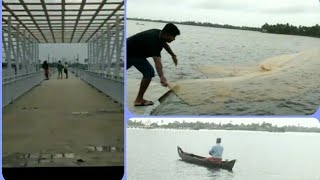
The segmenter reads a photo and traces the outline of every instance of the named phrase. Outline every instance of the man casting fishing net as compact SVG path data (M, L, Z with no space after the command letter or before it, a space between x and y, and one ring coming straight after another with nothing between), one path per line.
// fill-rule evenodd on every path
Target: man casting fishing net
M162 30L158 29L152 29L138 33L132 36L127 39L127 69L129 69L132 65L142 73L143 77L141 81L139 90L138 94L134 103L135 106L144 106L153 105L154 103L143 98L152 78L156 75L152 66L148 61L147 58L152 57L154 60L156 69L158 74L160 78L160 82L162 86L167 87L168 83L164 75L163 70L161 59L161 52L163 48L170 54L175 65L177 66L178 61L175 55L168 44L175 40L175 36L180 35L179 29L172 23L168 23Z

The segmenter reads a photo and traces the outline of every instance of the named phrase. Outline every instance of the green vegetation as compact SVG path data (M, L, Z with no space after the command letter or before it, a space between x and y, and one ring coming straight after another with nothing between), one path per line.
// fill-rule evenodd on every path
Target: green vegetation
M170 23L189 25L197 26L212 27L220 28L233 29L246 30L263 32L268 33L282 34L295 35L307 36L316 37L320 37L320 27L317 23L316 25L311 27L301 26L297 27L289 24L278 24L274 25L264 24L261 28L255 27L240 26L236 26L225 24L224 25L218 24L214 24L207 22L184 21L181 22L175 21L153 20L149 19L135 18L127 18L128 20L147 21L153 22Z
M234 29L248 30L257 31L261 31L261 28L253 27L241 26L243 27L238 26L234 26L226 24L222 25L218 24L213 24L208 22L204 22L186 21L181 22L173 21L155 20L148 19L136 18L126 18L129 20L147 21L153 22L170 23L178 24L191 25L196 26L213 27L219 28Z
M317 23L316 25L311 27L301 26L297 27L289 24L284 24L270 25L266 23L262 27L262 31L264 32L280 34L299 35L303 36L320 37L320 27Z
M131 127L136 128L144 128L151 129L155 128L168 129L187 129L198 130L202 129L217 130L238 130L257 131L278 132L315 132L320 133L320 128L310 128L298 126L287 126L279 127L275 125L275 126L270 123L263 122L262 124L254 123L245 125L243 123L239 125L237 124L230 124L232 123L223 124L207 123L209 122L204 123L197 121L199 122L184 122L186 121L181 122L175 121L175 122L163 125L160 125L156 123L151 123L153 124L147 125L143 124L142 121L133 121L129 120L128 123L128 127L131 128Z

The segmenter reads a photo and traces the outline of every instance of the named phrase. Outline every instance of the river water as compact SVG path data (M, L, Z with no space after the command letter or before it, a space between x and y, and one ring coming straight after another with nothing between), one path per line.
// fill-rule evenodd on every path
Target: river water
M278 133L251 131L202 130L187 130L127 129L127 179L132 180L230 180L318 180L320 176L319 159L320 161L320 146L319 142L320 134L314 133ZM221 137L224 148L223 158L228 160L235 159L237 160L232 172L224 170L214 169L210 169L181 161L176 149L178 144L184 151L203 156L209 156L208 152L210 148L214 144L217 137Z
M162 54L165 74L174 92L166 100L153 114L157 115L301 115L312 114L318 109L320 102L320 38L272 34L257 32L216 28L181 25L177 25L182 33L170 45L179 60L179 65L175 68L169 55L163 49ZM127 24L127 37L141 31L153 28L161 28L166 24L151 22L141 22L129 20ZM140 79L141 75L134 67L127 71L127 79ZM159 81L157 76L154 81ZM152 65L154 60L150 59Z

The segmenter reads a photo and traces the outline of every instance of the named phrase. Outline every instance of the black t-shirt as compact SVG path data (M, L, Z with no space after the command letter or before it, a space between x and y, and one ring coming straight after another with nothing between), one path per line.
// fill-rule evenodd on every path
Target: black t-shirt
M127 57L135 57L146 58L155 56L160 57L161 57L161 51L163 48L165 41L161 40L160 38L160 34L161 30L157 29L149 29L151 30L144 31L127 38Z
M44 70L48 70L49 67L48 64L43 63L42 67Z

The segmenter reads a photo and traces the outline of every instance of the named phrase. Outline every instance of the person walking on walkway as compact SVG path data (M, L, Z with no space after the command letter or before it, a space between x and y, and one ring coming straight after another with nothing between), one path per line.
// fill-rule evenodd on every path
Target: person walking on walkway
M62 79L63 77L62 73L63 67L63 66L60 60L59 60L57 65L58 75L58 79Z
M66 76L66 79L68 79L68 65L66 61L64 67L64 72Z
M49 80L49 66L47 62L48 61L44 61L42 65L43 70L44 69L46 80Z
M163 70L161 59L161 52L163 48L170 54L175 65L177 66L178 62L176 55L173 52L168 44L175 40L175 36L180 35L179 29L172 23L168 23L162 30L158 29L152 29L145 31L139 33L132 36L127 39L127 70L132 66L133 66L142 73L143 77L141 81L139 90L138 94L134 103L135 106L144 106L153 105L154 103L150 101L144 99L144 95L152 79L156 75L153 68L146 58L152 57L154 60L156 69L158 74L160 78L160 82L162 86L167 87L168 83L164 75Z

